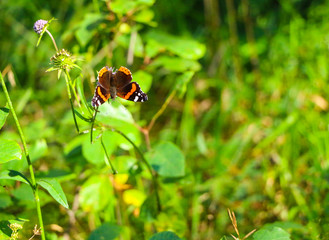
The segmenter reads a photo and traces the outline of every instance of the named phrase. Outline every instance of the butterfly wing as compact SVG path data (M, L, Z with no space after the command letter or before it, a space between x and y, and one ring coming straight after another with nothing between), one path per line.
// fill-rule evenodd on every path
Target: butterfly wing
M136 102L144 102L148 100L148 96L142 91L138 83L134 82L132 82L127 85L119 89L117 89L117 96L122 98L128 100Z
M132 79L132 75L129 69L121 66L117 71L115 74L114 78L114 82L117 89L118 89L122 88L130 83Z
M101 105L105 102L110 98L110 80L112 76L112 68L110 68L106 66L107 67L104 67L99 71L97 79L98 80L94 95L92 99L91 103L93 107L97 107Z

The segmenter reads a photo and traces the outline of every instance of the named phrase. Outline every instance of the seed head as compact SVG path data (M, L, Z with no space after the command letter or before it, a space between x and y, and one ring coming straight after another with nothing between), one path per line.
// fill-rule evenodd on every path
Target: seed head
M68 70L69 70L72 68L76 67L80 68L74 63L76 60L76 58L71 55L67 50L63 49L59 51L54 55L50 59L52 65L52 69L48 69L48 71L65 69Z

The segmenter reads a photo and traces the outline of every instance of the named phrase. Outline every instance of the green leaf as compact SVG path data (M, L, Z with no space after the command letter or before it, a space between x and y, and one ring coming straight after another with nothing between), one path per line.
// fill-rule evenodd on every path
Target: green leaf
M187 84L189 83L193 76L195 72L191 71L189 71L184 73L177 78L177 81L176 88L179 94L179 97L182 98L185 93L187 88Z
M64 192L63 191L61 186L56 179L49 179L43 178L45 179L37 179L37 184L38 184L48 191L51 196L59 203L66 208L69 208L69 206Z
M22 151L20 147L17 142L10 140L0 140L0 162L1 164L12 160L20 160L22 157Z
M144 23L154 27L156 26L156 22L152 21L154 17L154 11L153 11L150 9L144 9L138 13L137 14L133 16L135 21L138 22Z
M152 236L149 240L180 240L182 239L178 237L175 233L169 231L165 231L163 232L157 233Z
M121 228L118 226L114 224L110 223L105 223L92 232L88 239L89 240L111 240L116 238L119 236Z
M3 108L0 108L0 129L2 128L4 124L9 113L9 109L5 107L1 107Z
M156 58L150 65L150 67L163 67L168 70L174 72L183 72L188 71L190 70L195 72L201 70L201 66L197 61L176 57L163 56Z
M181 177L185 175L185 158L182 152L177 146L170 142L163 142L156 146L147 156L148 159L154 170L156 170L161 176L168 177Z
M106 103L100 106L98 110L100 111L97 115L97 119L96 120L107 123L110 125L117 123L115 122L121 121L129 123L134 123L134 120L131 114L121 103L116 100L114 101L110 100L109 104Z
M199 59L204 56L206 49L205 45L198 42L193 39L189 39L175 36L171 35L158 31L150 31L146 36L147 41L151 40L152 41L156 41L166 49L175 54L181 57L186 59L195 60Z
M26 183L31 185L31 184L27 178L21 173L17 171L13 170L4 170L0 172L0 179L4 179L18 181Z
M281 228L277 227L275 227L270 230L262 229L253 234L253 239L256 240L265 240L263 239L270 240L290 240L290 234Z
M108 175L95 175L91 177L81 186L81 190L79 196L79 201L83 210L87 212L92 211L101 211L106 207L110 207L112 200L113 202L115 197L113 194L112 186L109 180Z
M101 143L101 139L97 139L92 143L90 143L90 136L86 134L82 147L82 151L83 155L87 160L89 162L99 166L104 165L106 156L103 147ZM111 156L112 153L116 148L118 144L117 138L117 134L111 131L107 131L101 134L103 139L104 145L109 156Z

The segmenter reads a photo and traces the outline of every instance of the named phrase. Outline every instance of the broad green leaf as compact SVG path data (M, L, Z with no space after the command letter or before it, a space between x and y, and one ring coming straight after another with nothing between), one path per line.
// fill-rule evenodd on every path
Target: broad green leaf
M185 175L185 158L182 152L177 146L170 142L163 142L156 146L152 151L148 153L147 157L149 162L155 171L160 175L164 177L181 177Z
M92 144L90 141L90 136L86 134L82 147L82 151L83 155L87 160L89 162L99 166L104 165L106 156L101 141L101 139L96 139ZM118 143L117 138L117 134L111 131L107 131L103 133L102 134L103 142L106 150L109 156L111 156L111 155L116 148Z
M79 201L83 210L88 212L91 211L99 211L103 210L105 206L111 205L115 198L113 194L112 184L109 180L108 175L94 175L87 180L81 187L81 190L79 196Z
M115 239L119 236L121 228L118 226L114 224L110 223L105 223L99 227L91 233L88 239L89 240L110 240Z
M111 9L113 12L118 14L123 15L139 7L148 6L150 6L154 4L155 0L114 0L112 1L111 2L111 6L110 4Z
M163 67L168 70L174 72L178 72L193 71L195 72L200 70L201 66L197 61L193 60L176 57L163 56L156 58L150 65L150 67Z
M10 140L0 140L0 163L4 163L13 160L20 160L22 157L22 151L20 147L17 142Z
M134 120L130 112L120 103L116 100L114 101L110 100L110 102L104 104L99 107L99 112L97 116L96 120L108 123L110 126L113 122L115 124L116 122L121 121L129 123L134 123Z
M177 81L176 88L179 94L179 97L182 98L186 91L187 85L193 77L194 73L193 71L187 71L189 72L185 72L177 78Z
M4 179L18 181L26 183L26 184L30 184L29 180L21 173L17 171L13 170L4 170L0 172L0 179Z
M182 239L178 237L175 233L169 231L165 231L163 232L157 233L153 235L150 239L151 240L180 240Z
M56 179L48 179L44 178L42 179L37 179L37 184L38 184L48 191L51 196L59 203L66 208L69 208L69 206L64 192L63 191L61 186Z
M198 42L193 39L189 38L184 38L171 35L158 31L150 31L146 36L147 41L151 39L155 40L156 41L171 52L183 58L192 60L196 60L204 56L206 49L205 45Z
M270 240L290 240L290 234L281 228L277 227L275 227L270 230L262 229L258 231L253 234L253 239L256 240L265 240L263 239Z
M165 51L166 49L166 47L162 45L162 44L153 39L149 39L146 44L145 51L146 55L151 58L155 57L158 54Z
M1 107L0 110L0 129L2 128L4 124L9 113L9 109L5 107Z
M127 0L113 0L111 3L111 9L114 13L121 14L123 15L132 10L135 8L136 8L137 4L138 4L137 1Z
M147 24L151 26L156 26L156 22L152 21L154 17L154 11L153 11L150 9L143 9L143 10L139 12L135 15L133 16L135 21Z

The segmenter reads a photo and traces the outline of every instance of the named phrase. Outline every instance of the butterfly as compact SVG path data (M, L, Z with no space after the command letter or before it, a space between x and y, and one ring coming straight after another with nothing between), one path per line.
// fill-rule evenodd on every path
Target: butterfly
M148 96L142 91L138 83L132 82L132 75L129 69L122 66L116 71L106 66L99 71L97 79L98 80L94 95L92 99L91 104L93 107L97 107L101 105L105 102L110 98L114 100L117 96L124 99L136 102L144 102L148 100Z

